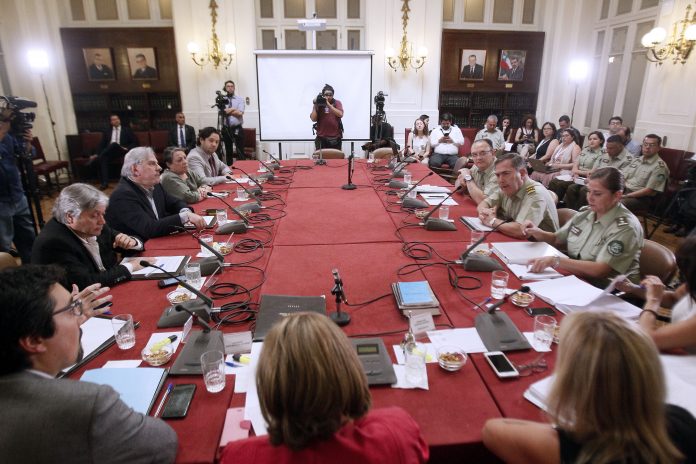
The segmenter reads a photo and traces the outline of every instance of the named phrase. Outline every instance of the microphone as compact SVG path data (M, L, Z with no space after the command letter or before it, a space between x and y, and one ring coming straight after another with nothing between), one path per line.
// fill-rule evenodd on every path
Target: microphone
M487 350L492 351L507 351L527 349L531 348L529 343L508 315L503 312L496 313L494 310L500 306L507 300L508 295L500 301L494 304L485 312L477 315L475 319L475 327ZM523 285L516 293L520 291L529 291L529 287Z
M404 175L402 171L404 167L408 164L404 162L400 162L394 167L393 174L389 177L388 181L388 186L391 188L406 188L409 186L405 182L393 180L395 178L403 178Z
M214 301L194 287L189 284L184 280L161 267L151 263L145 260L140 260L139 264L144 267L152 267L157 269L161 271L166 275L171 278L175 279L186 289L197 296L199 298L211 309Z
M202 328L204 333L208 333L211 331L211 327L205 321L200 319L197 314L191 311L180 304L175 306L175 311L179 312L183 311L187 313L192 317L194 322Z
M261 193L266 193L256 179L254 178L241 168L238 167L233 165L234 166L229 166L233 169L236 169L240 171L250 179L258 188L258 193L255 194L257 195ZM256 189L252 189L253 192Z
M273 180L275 177L273 173L273 168L259 159L259 163L263 165L266 168L268 172L263 174L260 174L259 177L264 177L268 180Z
M512 295L513 295L520 292L528 293L530 289L527 285L523 286L519 289L508 295L505 295L504 298L497 302L489 306L487 313L492 315L495 313L496 309L503 305Z
M457 231L456 227L454 223L447 220L433 218L431 217L434 212L441 208L445 201L451 197L455 193L463 189L463 187L459 186L451 192L423 218L423 224L427 230L438 231Z
M492 229L485 232L481 238L469 246L462 254L460 258L462 264L467 271L489 272L496 270L503 270L502 266L494 259L489 256L484 256L476 254L470 254L475 248L485 240L491 233L495 231L504 224L512 221L512 219L510 218L505 220Z
M235 183L245 191L251 200L255 201L255 203L249 203L239 206L238 209L242 211L249 211L253 213L257 212L264 207L262 206L261 201L257 198L255 198L256 192L252 191L248 189L241 183L235 179L231 176L227 176L227 178ZM213 196L217 198L221 198L213 192ZM258 191L258 188L253 190Z
M401 200L402 207L409 208L427 208L429 205L424 201L413 198L408 197L408 194L412 191L424 180L435 173L431 171L419 180L404 193L402 201Z
M335 295L336 312L330 313L329 316L333 322L340 326L344 326L350 323L351 319L350 315L341 311L341 303L346 302L345 294L343 288L343 283L337 268L332 269L332 273L334 280L334 286L331 291L331 295Z
M208 192L207 196L216 198L221 201L230 208L231 212L232 211L241 218L241 221L230 221L223 225L219 225L215 232L218 234L241 233L245 233L248 229L253 228L243 214L223 199L214 195L212 192Z
M275 156L264 149L262 149L262 152L268 155L273 161L273 164L277 167L274 167L274 170L276 170L283 167L280 163L280 160L275 157Z
M354 160L354 153L351 153L351 154L348 159L348 183L343 185L341 188L345 190L354 190L358 187L356 185L352 183L353 166Z
M202 258L197 261L201 266L201 275L206 276L217 273L221 267L230 267L233 265L229 263L224 263L224 257L214 248L202 240L196 235L185 229L184 227L176 226L179 229L190 235L192 237L204 248L214 255L216 261L212 262L206 257ZM214 268L213 265L217 265Z

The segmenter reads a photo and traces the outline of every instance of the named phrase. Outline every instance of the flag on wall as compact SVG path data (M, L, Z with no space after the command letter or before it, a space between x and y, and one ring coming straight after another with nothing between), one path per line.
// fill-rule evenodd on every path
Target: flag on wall
M511 63L509 59L509 56L506 50L505 50L501 52L500 67L500 71L506 71L512 68Z

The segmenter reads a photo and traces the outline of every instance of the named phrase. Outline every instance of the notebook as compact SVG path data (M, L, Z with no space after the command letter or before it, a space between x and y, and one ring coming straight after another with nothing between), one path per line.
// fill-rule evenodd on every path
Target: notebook
M168 369L148 367L144 368L139 367L135 368L104 368L87 370L79 380L110 386L120 395L122 401L139 413L148 414L168 374Z
M326 315L326 302L324 297L318 296L310 296L262 295L260 301L253 341L262 341L275 322L288 315L299 312L315 312Z

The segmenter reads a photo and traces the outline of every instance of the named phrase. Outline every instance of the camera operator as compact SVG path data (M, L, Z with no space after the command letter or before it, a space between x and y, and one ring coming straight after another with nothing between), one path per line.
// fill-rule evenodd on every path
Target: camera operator
M444 113L441 117L441 124L432 130L430 137L430 142L433 152L429 159L429 166L440 168L444 163L453 169L458 157L459 148L464 142L464 138L462 132L456 125L452 125L453 116L449 113Z
M235 83L231 80L224 82L224 89L227 95L223 97L226 101L224 106L220 105L218 109L225 114L224 123L221 131L225 149L226 159L228 164L232 164L233 152L232 144L234 143L236 150L236 159L245 159L244 150L244 132L242 127L245 108L245 103L243 98L234 94L235 90ZM223 103L219 95L216 103Z
M342 145L342 141L343 127L341 119L344 113L342 103L338 100L334 99L334 88L327 83L323 88L321 93L313 101L313 108L309 118L316 123L313 127L316 131L315 145L316 149L325 148L330 148L341 149Z
M27 198L24 191L17 162L25 163L25 159L30 160L25 164L29 170L27 174L33 175L29 154L31 150L32 133L30 126L21 132L21 139L16 135L10 132L12 120L15 115L12 108L5 107L0 109L0 251L10 251L13 241L24 265L30 262L31 251L35 237L35 232L32 215Z

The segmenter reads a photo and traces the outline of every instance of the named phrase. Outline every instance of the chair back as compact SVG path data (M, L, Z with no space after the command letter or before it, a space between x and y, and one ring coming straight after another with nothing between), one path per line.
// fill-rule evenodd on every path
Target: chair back
M338 149L326 148L327 149L317 150L314 152L315 156L325 159L345 159L345 153Z
M575 210L570 208L559 208L557 211L559 220L559 224L561 227L574 217L574 215L578 213L579 212Z
M392 157L394 154L393 149L389 147L383 147L377 149L373 151L374 158L377 159L386 159Z
M660 244L649 239L645 239L643 249L642 247L639 263L641 278L650 275L654 275L661 279L661 281L667 285L675 275L677 269L676 258L674 254L671 250Z

